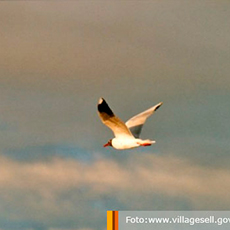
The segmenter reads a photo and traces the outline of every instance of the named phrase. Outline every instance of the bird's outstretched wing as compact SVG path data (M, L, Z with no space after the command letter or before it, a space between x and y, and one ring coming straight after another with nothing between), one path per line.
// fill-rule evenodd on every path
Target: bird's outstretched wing
M134 137L138 138L139 137L143 126L147 118L155 112L163 103L161 102L156 105L139 114L135 116L130 119L125 123L126 125L130 130L134 136Z
M125 124L125 123L118 118L112 111L106 102L103 98L100 98L98 104L98 108L99 116L102 122L112 130L116 138L117 137L125 137L134 138L131 132Z

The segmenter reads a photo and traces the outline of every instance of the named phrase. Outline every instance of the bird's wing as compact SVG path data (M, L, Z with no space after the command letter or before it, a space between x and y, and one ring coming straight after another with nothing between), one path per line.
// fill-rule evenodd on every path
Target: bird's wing
M103 98L100 98L98 104L98 108L99 116L102 122L112 130L116 138L117 137L125 137L134 138L132 134L128 128L123 121L120 120L112 111L106 102Z
M139 114L135 116L130 119L125 123L128 128L129 128L133 135L137 138L140 136L141 130L147 118L155 112L163 103L161 102L156 105Z

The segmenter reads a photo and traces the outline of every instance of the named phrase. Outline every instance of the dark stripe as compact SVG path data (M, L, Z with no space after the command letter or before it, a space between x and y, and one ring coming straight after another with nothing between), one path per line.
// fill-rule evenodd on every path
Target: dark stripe
M98 105L98 111L101 113L105 113L109 115L110 116L114 116L113 112L112 111L104 99L102 99L103 101L99 104Z
M154 111L155 111L163 104L161 104L157 106Z
M115 230L116 223L115 218L115 211L113 211L113 230Z

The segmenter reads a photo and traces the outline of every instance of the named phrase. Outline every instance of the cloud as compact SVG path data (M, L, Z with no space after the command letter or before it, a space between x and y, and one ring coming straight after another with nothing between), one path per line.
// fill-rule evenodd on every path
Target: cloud
M0 179L0 228L4 228L4 224L1 220L9 219L15 223L27 223L27 226L36 226L40 223L47 228L66 228L72 229L87 228L97 230L102 229L105 225L105 212L110 209L127 210L209 210L224 210L229 209L230 172L229 168L225 168L201 165L193 161L173 155L156 155L144 152L129 153L124 157L116 152L117 158L109 157L104 157L98 153L91 152L90 154L98 156L90 161L83 161L77 158L63 158L53 155L45 161L19 161L0 155L1 168Z
M6 189L14 189L34 191L45 197L48 193L52 194L56 194L69 189L80 188L81 186L90 187L93 193L108 193L118 191L131 191L135 194L140 192L148 193L157 192L166 194L172 196L177 195L181 195L189 197L208 196L224 199L228 198L229 180L230 171L226 169L203 167L187 160L178 157L166 156L156 156L148 155L131 157L126 163L121 164L117 161L109 159L104 159L98 160L91 164L83 163L79 160L55 158L48 162L40 162L26 163L14 161L1 156L2 167L1 165L0 187Z
M1 216L10 215L12 219L28 218L45 223L50 224L55 220L62 221L66 218L73 224L76 219L85 218L90 214L95 221L100 215L100 203L108 197L115 200L116 204L122 203L124 207L132 207L132 203L138 202L137 197L142 196L142 204L139 204L139 208L145 209L144 203L153 201L156 196L162 196L172 200L179 198L185 200L191 204L190 208L199 209L222 209L229 208L230 170L218 168L211 168L202 166L181 158L172 156L155 156L150 154L140 155L133 154L124 162L108 159L99 159L92 163L83 163L77 160L69 159L54 158L47 162L39 162L27 163L14 161L4 157L0 158L1 163L0 186L1 191L0 198L2 204L1 209ZM94 212L99 208L99 213ZM7 210L3 208L7 206Z

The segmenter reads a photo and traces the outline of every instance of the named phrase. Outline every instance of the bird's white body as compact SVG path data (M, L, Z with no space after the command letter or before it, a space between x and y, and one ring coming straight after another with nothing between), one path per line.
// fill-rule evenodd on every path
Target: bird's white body
M130 119L125 123L118 118L112 111L109 107L105 100L102 98L100 98L98 103L98 107L99 117L100 117L102 122L112 130L115 136L115 138L111 139L108 143L104 145L104 147L109 146L111 146L118 150L125 149L135 148L141 146L149 146L154 143L156 142L148 139L144 140L143 140L139 138L140 133L143 126L147 118L155 112L162 104L162 102L135 116Z
M111 142L112 142L112 146L116 149L120 150L125 149L129 149L138 147L143 146L149 146L154 143L156 142L148 139L147 140L143 140L138 138L113 138Z

